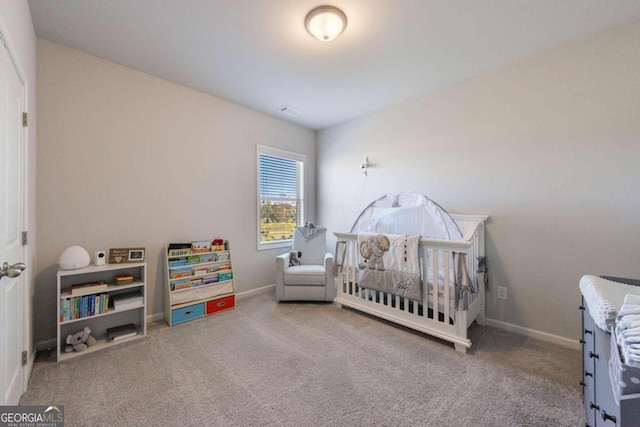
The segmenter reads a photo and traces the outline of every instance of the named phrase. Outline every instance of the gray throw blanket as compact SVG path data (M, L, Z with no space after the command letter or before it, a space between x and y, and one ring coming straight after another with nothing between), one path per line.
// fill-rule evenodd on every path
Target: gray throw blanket
M313 238L326 232L326 227L316 227L311 223L306 225L303 227L297 227L296 229L304 239L306 241L313 239Z

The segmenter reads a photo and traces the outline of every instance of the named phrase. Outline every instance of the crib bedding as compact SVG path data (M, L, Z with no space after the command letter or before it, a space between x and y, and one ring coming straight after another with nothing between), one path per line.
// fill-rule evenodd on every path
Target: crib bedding
M421 272L424 266L419 251L420 235L404 235L376 233L359 233L357 238L358 244L359 279L357 284L362 288L383 292L423 304L423 283L421 277ZM444 313L444 294L445 280L442 256L439 256L438 263L439 268L437 276L438 286L438 312ZM427 255L427 270L428 308L434 310L435 303L431 251ZM450 317L454 316L456 306L453 261L453 256L449 257L449 309Z
M358 237L359 259L359 283L361 287L385 292L418 301L422 301L422 295L418 249L420 235L406 235L371 233L360 233Z

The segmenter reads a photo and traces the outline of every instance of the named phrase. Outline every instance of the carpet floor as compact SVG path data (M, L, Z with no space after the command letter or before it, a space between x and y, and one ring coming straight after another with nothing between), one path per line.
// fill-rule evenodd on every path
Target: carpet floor
M454 350L453 345L332 304L276 303L271 292L240 299L235 309L170 328L160 322L149 325L147 337L55 364L55 354L39 354L21 405L64 405L65 426L471 426L573 427L585 424L581 386L581 357L579 352L489 327L472 325L470 332L473 346L464 356Z

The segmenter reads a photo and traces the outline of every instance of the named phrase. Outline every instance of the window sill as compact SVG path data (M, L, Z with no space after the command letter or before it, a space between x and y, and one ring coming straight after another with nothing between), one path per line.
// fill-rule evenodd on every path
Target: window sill
M292 248L292 245L293 241L291 240L285 240L281 241L273 242L258 243L257 249L258 251L267 250L287 248L288 249Z

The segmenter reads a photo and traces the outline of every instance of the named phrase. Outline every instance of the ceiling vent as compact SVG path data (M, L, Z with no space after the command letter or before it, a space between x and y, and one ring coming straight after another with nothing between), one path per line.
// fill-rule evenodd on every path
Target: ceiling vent
M300 114L300 112L292 108L287 106L284 106L279 109L279 112L288 116L292 117L296 116Z

